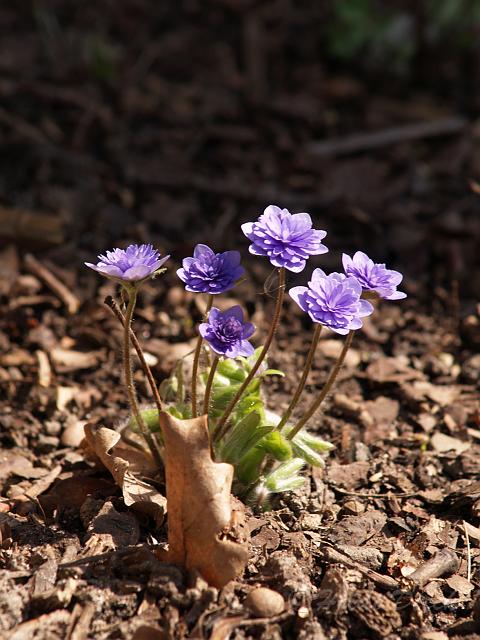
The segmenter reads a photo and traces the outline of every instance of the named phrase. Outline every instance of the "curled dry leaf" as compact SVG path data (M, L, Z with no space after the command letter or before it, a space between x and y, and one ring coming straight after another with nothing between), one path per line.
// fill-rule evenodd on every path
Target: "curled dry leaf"
M211 585L220 588L242 572L248 559L248 546L243 505L231 496L231 487L233 476L233 468L230 464L213 462L211 454L206 415L190 420L179 420L166 413L161 413L160 419L165 445L167 495L169 515L168 532L170 562L183 565L188 569L196 569Z
M154 486L144 481L142 477L154 477L157 471L154 463L149 454L140 451L123 442L119 433L111 429L96 425L86 424L84 428L88 448L94 455L111 473L115 481L122 491L125 504L153 517L158 525L163 521L163 517L166 510L166 498L157 491Z

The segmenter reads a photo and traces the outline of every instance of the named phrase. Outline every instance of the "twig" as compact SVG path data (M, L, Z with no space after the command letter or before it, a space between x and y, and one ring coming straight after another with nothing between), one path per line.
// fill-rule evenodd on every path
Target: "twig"
M72 315L76 314L80 306L80 301L58 278L31 254L27 254L24 259L26 268L34 275L41 279L51 290L65 305L69 314Z
M422 498L417 492L406 492L396 493L392 491L388 491L383 493L367 493L351 491L346 490L333 484L328 485L334 490L345 495L364 498L388 498L393 497L402 498L417 497Z
M471 581L471 574L472 564L471 551L470 540L467 528L467 524L464 519L463 523L466 542L467 548L467 579L470 583Z
M459 560L455 552L446 548L437 552L432 558L416 569L413 573L408 576L410 580L423 587L430 579L441 577L446 574L454 573L458 568L459 564Z
M377 584L387 590L395 590L400 588L400 584L394 579L388 576L385 576L353 560L346 555L329 546L322 549L322 554L325 560L334 563L340 563L352 568L356 569L370 578Z
M404 125L383 129L383 130L330 139L322 142L313 142L306 148L312 155L326 157L351 154L413 140L455 134L461 132L468 124L467 119L455 116L435 120Z

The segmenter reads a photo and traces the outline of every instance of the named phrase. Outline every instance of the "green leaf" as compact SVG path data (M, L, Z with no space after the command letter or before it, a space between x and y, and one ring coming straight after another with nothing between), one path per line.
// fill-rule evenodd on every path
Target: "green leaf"
M159 417L159 411L155 408L149 408L140 411L140 414L144 421L148 429L152 432L160 432ZM127 425L133 432L139 433L138 425L134 417L132 415Z
M299 457L312 466L323 468L325 465L325 454L334 449L334 445L314 435L309 433L305 430L301 430L293 439L291 442L295 456ZM287 425L283 432L286 436L291 430L293 425Z
M237 479L245 486L249 486L257 480L259 476L262 463L266 454L262 448L256 446L251 449L240 461L236 466L235 470Z
M263 438L259 444L265 451L267 453L273 456L277 460L282 462L292 458L292 444L278 431L273 431ZM274 430L274 427L270 428Z
M267 370L263 372L262 376L266 376L277 375L283 377L285 377L285 373L280 370L276 369L267 369Z
M264 436L272 431L273 426L260 426L261 417L256 411L247 415L231 428L226 440L221 449L221 459L232 464L237 464Z
M273 493L277 493L292 490L303 486L305 482L305 478L299 474L305 464L304 460L298 458L294 458L282 464L281 464L268 475L263 483L267 490Z

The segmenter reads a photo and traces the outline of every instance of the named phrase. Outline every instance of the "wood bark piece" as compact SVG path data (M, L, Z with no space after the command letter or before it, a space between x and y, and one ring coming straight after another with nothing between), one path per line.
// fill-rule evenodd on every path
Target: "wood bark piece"
M57 277L31 254L27 254L24 260L26 268L34 275L41 279L64 304L69 314L72 315L76 314L80 306L80 301Z
M460 562L455 552L446 548L441 550L434 556L408 576L410 577L408 578L420 586L424 586L430 579L441 577L446 574L451 574L458 570Z
M24 242L30 245L47 246L57 246L64 242L64 227L63 222L60 216L38 212L0 206L0 238L6 239L15 242Z
M206 415L190 420L179 420L162 411L160 419L165 445L166 481L167 485L169 561L199 572L208 583L219 588L242 573L248 559L248 548L243 505L231 497L233 468L230 464L214 462L211 457L210 442Z
M307 149L312 155L321 157L340 156L370 150L404 142L427 138L456 134L464 130L468 123L464 118L456 116L392 127L378 131L356 134L344 137L334 138L320 142L312 142Z

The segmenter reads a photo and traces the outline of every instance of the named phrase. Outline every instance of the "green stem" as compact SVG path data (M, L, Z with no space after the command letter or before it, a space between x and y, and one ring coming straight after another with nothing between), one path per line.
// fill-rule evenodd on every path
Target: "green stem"
M137 297L137 289L133 286L128 290L129 298L124 320L123 348L125 381L130 404L133 415L138 427L148 446L154 459L160 468L162 467L162 460L151 434L142 417L139 408L136 397L131 363L130 344L130 336L132 319Z
M210 369L209 375L207 380L205 393L204 397L203 414L208 415L210 400L211 393L215 374L219 360L219 356L215 356L213 360Z
M286 424L297 404L305 387L306 382L313 363L314 357L322 329L322 324L316 323L312 340L305 364L303 372L293 397L277 428L279 431Z
M346 338L341 352L334 366L331 371L323 388L316 400L311 405L304 415L296 424L287 436L288 439L292 440L316 412L333 386L353 339L354 331L351 330Z
M285 268L278 268L278 291L274 313L272 321L265 343L259 356L246 378L226 408L217 425L212 440L215 442L226 434L230 428L227 422L233 410L257 372L266 356L272 342L279 323L285 291Z
M199 334L197 341L194 354L191 384L191 400L192 416L193 418L197 417L197 381L200 357L203 340L202 336ZM208 319L208 314L213 304L213 295L209 294L207 301L207 305L204 317Z

